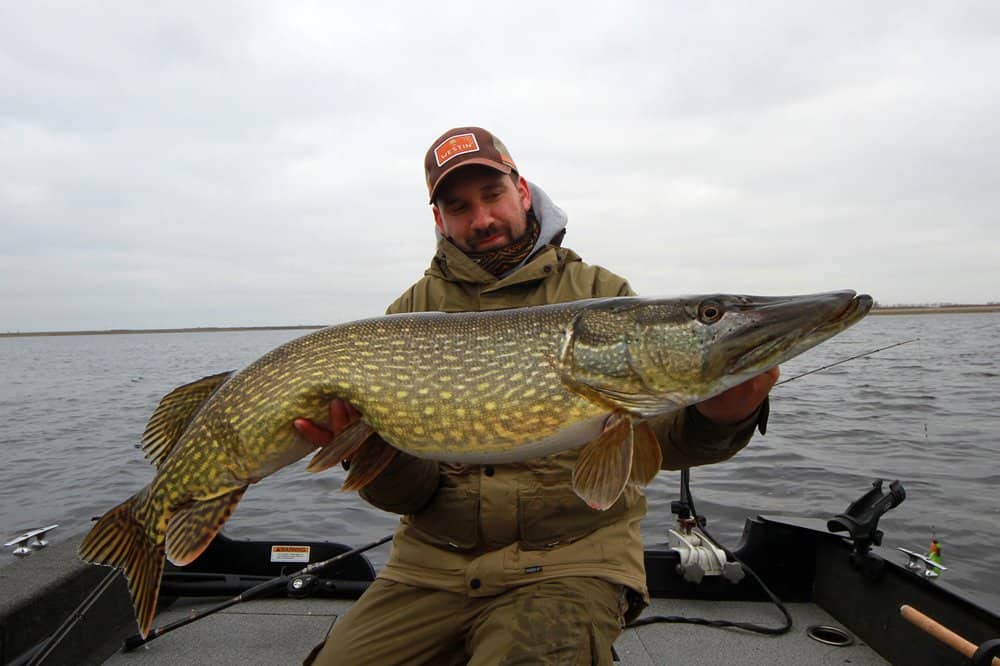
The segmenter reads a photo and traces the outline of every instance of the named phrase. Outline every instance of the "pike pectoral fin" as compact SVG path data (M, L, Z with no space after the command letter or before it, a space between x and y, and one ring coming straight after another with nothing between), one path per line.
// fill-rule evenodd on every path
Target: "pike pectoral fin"
M116 567L124 570L140 633L145 638L151 629L158 599L160 579L164 565L164 547L148 535L141 524L134 519L132 510L136 500L132 498L104 514L85 537L79 548L80 557L89 562Z
M396 457L398 450L393 447L379 437L373 436L368 438L366 442L351 459L349 472L341 488L342 491L350 491L359 490L366 486L378 476Z
M174 565L183 566L195 560L209 545L221 527L228 519L245 492L247 485L209 500L194 501L186 505L170 517L166 534L166 556Z
M581 451L574 468L572 481L574 490L592 509L605 510L609 508L617 501L629 479L633 456L633 431L631 417L623 413L615 413L609 419L602 434L595 440L586 445Z
M374 429L366 422L362 420L358 420L349 426L330 442L316 453L310 461L307 467L308 472L319 472L330 468L346 460L351 460L369 437L374 433Z
M162 398L147 424L142 437L142 445L145 454L156 467L167 457L193 417L201 406L234 372L230 371L203 378L175 389Z
M648 485L655 477L662 467L662 451L656 434L647 421L633 423L633 457L630 475L630 482L643 486Z

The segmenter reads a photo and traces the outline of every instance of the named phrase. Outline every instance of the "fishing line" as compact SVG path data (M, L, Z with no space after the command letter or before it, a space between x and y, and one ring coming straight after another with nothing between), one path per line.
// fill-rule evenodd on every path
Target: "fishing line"
M913 342L918 341L920 338L915 338L899 342L859 354L825 365L778 382L774 386L776 387L794 380L847 362L859 358Z
M736 628L767 635L781 635L786 633L792 628L792 618L786 606L767 586L759 576L744 562L712 536L699 521L690 489L690 469L682 469L681 474L681 502L686 503L701 532L730 558L741 565L752 577L784 616L784 623L778 627L769 627L752 623L726 620L711 620L697 617L675 616L650 616L636 619L626 626L630 628L657 623L683 623L722 628Z
M702 524L698 523L699 530L732 560L739 563L743 568L757 583L784 616L784 623L778 627L770 627L749 623L726 620L712 620L696 617L674 616L652 616L636 619L627 626L631 628L657 623L685 623L725 628L736 628L767 635L780 635L788 632L792 626L792 618L786 606L767 586L755 571L712 536ZM819 372L856 359L917 341L920 338L913 338L861 353L808 371L776 383L776 387L802 377ZM690 469L683 469L681 473L681 502L687 505L696 521L698 516L690 489Z
M627 626L636 627L656 623L685 623L724 628L736 628L767 635L780 635L788 632L792 626L792 617L783 602L767 586L755 571L709 533L705 526L698 522L698 526L701 532L733 561L738 562L743 568L757 583L784 616L784 623L779 627L768 627L751 623L726 620L710 620L702 618L679 616L651 616L637 619ZM811 370L776 383L775 387L805 376L816 373L843 363L919 340L915 338L885 346L849 357ZM681 474L681 502L689 507L691 515L697 521L698 516L690 489L690 469L682 469Z

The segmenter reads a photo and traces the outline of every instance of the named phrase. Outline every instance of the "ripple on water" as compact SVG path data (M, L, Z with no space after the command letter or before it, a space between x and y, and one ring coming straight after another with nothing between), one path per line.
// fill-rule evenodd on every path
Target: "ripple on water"
M882 519L886 546L924 549L933 534L943 543L948 581L1000 604L999 562L997 545L1000 420L995 403L1000 390L998 315L918 316L874 317L782 366L784 378L894 342L920 336L919 342L858 359L775 388L768 436L757 438L731 461L692 470L692 488L700 512L708 516L713 533L734 545L740 537L745 518L759 514L824 519L842 511L880 476L902 480L908 499ZM177 386L219 371L241 367L276 345L300 335L298 331L247 332L0 339L13 380L0 384L0 534L13 534L33 526L59 521L69 533L87 527L90 519L131 496L152 478L152 468L134 446L159 398ZM337 490L344 474L337 470L311 476L300 462L250 488L225 531L241 538L277 534L289 538L322 538L354 544L372 541L390 532L399 520ZM676 498L679 474L664 472L647 490L651 512L642 526L648 542L662 542L673 523L669 502ZM388 551L380 547L372 558L381 566Z

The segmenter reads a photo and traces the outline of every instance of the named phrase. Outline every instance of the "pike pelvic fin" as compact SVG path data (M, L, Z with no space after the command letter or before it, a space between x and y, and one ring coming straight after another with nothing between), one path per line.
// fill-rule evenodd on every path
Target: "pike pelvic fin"
M86 536L79 547L79 555L84 561L115 567L124 570L140 633L145 638L151 629L158 599L160 578L164 567L164 551L162 543L155 543L132 516L132 508L137 499L133 497L103 515Z
M209 500L192 501L173 514L169 519L166 534L166 556L174 565L183 566L193 561L206 549L222 526L228 519L248 487L244 486Z
M660 471L662 464L662 451L656 434L648 422L644 421L633 424L633 458L629 481L642 486L648 485Z
M365 420L358 420L349 426L330 442L319 450L310 461L306 469L310 472L319 472L330 468L346 460L351 460L375 431Z
M365 443L354 455L350 460L350 466L347 477L341 487L341 491L352 491L362 489L374 480L396 457L399 451L377 436L370 436Z
M574 490L592 509L607 510L617 501L629 480L633 457L633 430L631 417L622 412L616 412L609 418L602 435L582 448L573 472L572 481Z
M203 403L232 375L233 370L209 376L176 388L163 397L146 425L142 438L142 447L146 456L157 467L166 459L196 413Z

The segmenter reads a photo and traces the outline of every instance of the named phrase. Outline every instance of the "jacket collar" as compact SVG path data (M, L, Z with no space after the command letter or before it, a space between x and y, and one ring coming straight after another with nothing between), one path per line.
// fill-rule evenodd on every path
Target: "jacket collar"
M577 255L569 249L547 246L536 252L526 263L502 278L498 278L480 267L454 245L445 239L438 241L438 247L434 259L424 274L453 282L460 282L481 285L484 292L502 289L512 285L541 280L558 270L563 263L580 259Z

